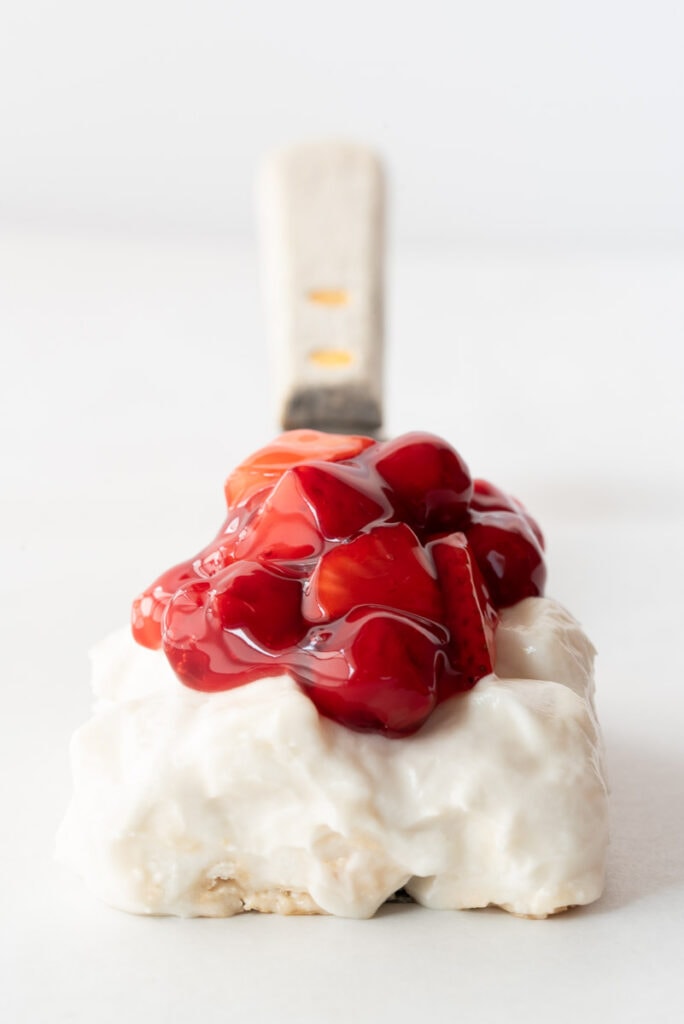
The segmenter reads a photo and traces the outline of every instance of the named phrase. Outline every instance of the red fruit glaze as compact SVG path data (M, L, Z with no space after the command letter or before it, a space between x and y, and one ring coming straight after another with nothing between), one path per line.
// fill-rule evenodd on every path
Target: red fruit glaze
M540 546L544 550L544 539L541 529L519 500L506 494L499 488L485 480L475 479L473 483L473 492L469 510L477 512L500 511L509 511L514 512L521 516L532 530Z
M250 456L230 475L224 487L230 514L217 537L198 554L164 573L134 600L131 615L132 632L137 643L155 650L163 644L161 624L164 611L175 591L186 581L205 578L224 568L236 558L268 559L277 556L282 560L309 558L320 552L316 527L308 507L291 505L288 514L277 519L279 511L286 514L286 488L282 489L275 502L267 509L263 508L269 494L289 468L320 460L334 462L352 457L375 444L373 439L361 436L329 434L311 430L297 430L283 433L271 443ZM245 538L247 523L258 536ZM235 548L239 542L241 548L236 555ZM385 501L378 490L378 501ZM297 566L292 565L292 571L297 574Z
M473 479L473 492L470 503L470 511L516 511L514 500L494 484L482 479Z
M318 462L295 467L291 472L296 475L301 490L314 513L320 534L327 540L347 540L369 525L389 519L393 514L393 509L378 486L378 477L365 465L355 465Z
M543 593L546 577L546 570L542 550L533 532L524 519L516 513L503 511L497 512L473 513L467 535L469 546L478 564L497 609L507 607L529 596L537 596Z
M266 562L305 562L316 557L322 553L324 545L314 514L307 501L299 480L294 470L290 469L282 475L272 490L265 492L263 504L250 521L249 527L241 532L235 543L235 558Z
M432 632L423 624L393 612L359 606L330 627L313 628L292 673L309 694L319 711L345 725L363 731L381 731L390 736L407 735L420 727L436 705L436 681L443 659L444 637Z
M194 689L212 691L228 689L273 673L282 657L304 638L307 628L301 616L301 585L296 581L279 576L257 563L243 562L234 564L210 580L199 580L186 584L177 591L166 610L164 624L164 651L182 682Z
M152 649L158 649L162 644L161 624L166 607L176 591L187 581L197 579L197 575L193 569L193 559L174 567L163 574L149 587L133 601L131 613L131 627L134 638L140 645Z
M471 687L493 668L497 609L543 590L545 572L539 529L520 503L483 481L472 483L465 463L449 444L429 434L409 434L390 442L293 430L249 458L227 479L228 517L218 535L198 555L163 574L133 603L133 633L139 644L162 648L181 681L197 690L225 690L275 673L290 672L322 713L350 727L398 737L416 731L440 701Z
M243 503L263 488L273 486L286 470L296 465L319 460L335 462L353 457L376 443L371 438L352 435L340 435L302 429L285 432L268 445L251 455L238 466L228 478L225 485L225 496L228 507Z
M444 621L451 635L448 646L449 666L454 671L445 676L440 691L447 688L452 691L470 688L479 679L493 671L495 659L494 638L497 616L479 568L469 552L467 538L463 533L455 533L429 544L428 550L435 562L445 606Z
M310 622L326 622L340 617L359 605L371 604L414 614L441 623L443 612L442 600L434 566L412 530L405 523L380 525L344 544L333 547L323 555L312 575L303 599L303 613Z
M388 496L392 502L399 517L419 531L436 532L455 529L460 525L467 510L472 491L472 483L468 468L457 452L443 440L430 434L414 432L374 447L366 456L381 477L389 486Z
M254 515L254 509L249 505L230 511L227 518L217 536L195 556L166 571L133 601L131 616L132 633L138 643L151 649L158 649L162 643L162 622L164 611L175 592L186 582L209 578L233 562L236 542Z

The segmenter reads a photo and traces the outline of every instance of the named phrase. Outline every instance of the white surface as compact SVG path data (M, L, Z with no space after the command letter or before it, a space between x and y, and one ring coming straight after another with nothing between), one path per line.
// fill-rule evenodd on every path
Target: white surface
M684 8L677 0L563 0L482 0L478 3L422 0L419 6L380 0L348 0L342 5L321 4L318 0L122 0L110 5L84 0L7 0L0 17L0 215L31 222L201 230L250 231L253 176L259 157L273 145L310 137L347 137L369 141L385 152L397 177L393 213L399 236L449 240L565 236L587 239L639 237L665 243L684 238L684 77L681 58Z
M162 568L200 546L221 518L221 479L241 454L267 439L274 428L262 382L266 352L253 251L221 244L170 244L5 235L0 245L2 513L0 594L3 642L1 943L0 1017L6 1022L223 1021L390 1021L440 1020L515 1021L670 1021L678 1019L684 946L684 772L681 649L684 496L681 385L684 367L684 258L476 254L398 251L391 277L388 431L419 426L449 435L476 471L519 493L539 517L549 538L550 592L573 609L598 647L598 707L607 741L613 821L608 891L596 906L545 922L522 921L494 911L452 914L394 906L370 922L249 916L223 921L134 918L102 906L51 860L54 834L69 797L67 738L89 711L87 647L127 616L130 598Z

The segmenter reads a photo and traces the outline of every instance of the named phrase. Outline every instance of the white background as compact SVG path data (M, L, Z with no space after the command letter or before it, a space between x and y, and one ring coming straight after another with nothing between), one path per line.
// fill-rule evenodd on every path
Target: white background
M114 4L28 2L0 8L0 611L2 621L0 1015L3 1022L224 1021L472 1020L477 1021L673 1021L681 1015L684 893L684 705L681 660L684 499L684 271L682 7L675 3L422 3L407 11L388 4L122 2ZM253 178L260 156L274 144L317 135L365 138L386 154L393 180L388 306L387 433L421 426L449 436L477 472L520 494L541 520L549 541L550 591L573 608L600 649L597 684L614 799L608 892L595 907L541 924L494 913L437 914L412 908L386 911L372 922L247 918L221 922L136 919L101 906L52 861L53 836L69 795L67 738L89 712L87 647L126 618L131 597L162 569L203 545L221 519L221 480L237 459L275 432L252 211Z
M401 236L446 241L532 237L673 244L684 237L684 143L682 134L684 9L678 0L516 0L484 0L474 3L427 0L412 4L357 0L335 3L312 0L120 0L115 5L77 0L26 0L2 5L0 41L0 213L29 222L250 233L251 180L258 157L272 145L305 136L349 135L373 142L386 153L396 174L396 227Z

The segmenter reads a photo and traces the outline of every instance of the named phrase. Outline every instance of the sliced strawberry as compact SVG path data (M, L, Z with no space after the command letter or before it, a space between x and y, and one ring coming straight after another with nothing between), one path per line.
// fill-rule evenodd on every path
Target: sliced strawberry
M298 464L314 461L339 461L351 458L375 443L373 439L361 436L332 434L311 430L294 430L283 433L271 443L250 456L231 473L225 484L225 496L229 507L243 503L259 491L274 485L286 470Z
M529 596L543 595L546 578L546 570L542 549L533 531L524 518L516 512L494 511L471 514L471 522L466 531L469 546L479 566L494 604L498 608L508 607Z
M180 679L189 686L206 691L225 690L277 672L291 671L322 712L353 728L378 731L389 736L406 735L419 727L437 702L471 686L492 669L497 608L543 590L545 572L539 529L520 503L484 481L472 483L466 466L451 446L432 435L412 434L378 446L369 439L293 430L243 463L227 481L228 519L215 539L194 558L167 571L133 603L133 633L147 647L162 647Z
M171 568L161 575L134 600L132 606L131 621L133 636L140 645L157 650L162 644L161 624L164 612L172 596L184 583L213 576L234 561L236 539L253 513L253 509L246 507L229 514L216 537L194 557Z
M431 434L414 431L378 445L367 454L364 460L370 462L390 488L388 495L399 517L421 533L457 529L466 512L472 491L472 482L467 466L460 456L447 442Z
M191 559L173 567L165 572L133 601L131 615L131 626L134 639L142 646L152 649L158 649L162 642L161 622L166 608L173 594L186 582L196 580L198 576L194 567L195 559Z
M235 544L235 558L263 562L277 562L304 563L304 571L310 570L309 562L323 551L324 543L313 511L308 501L297 471L293 469L285 471L241 533Z
M420 728L436 704L436 683L443 659L443 637L413 619L389 611L360 607L352 611L344 618L326 627L316 627L311 630L292 668L295 678L303 685L320 712L357 731L378 731L390 736L407 735Z
M206 691L225 690L273 673L285 654L304 637L307 628L301 617L301 584L295 580L286 579L255 563L241 562L231 566L210 580L197 580L180 587L169 602L163 622L163 646L169 661L182 682L195 689Z
M495 658L494 635L498 617L492 604L485 584L476 562L470 555L464 533L456 533L427 545L436 565L445 608L444 622L450 633L448 652L450 665L461 679L446 674L443 685L454 690L471 688L478 680L492 671Z
M442 603L433 565L412 530L405 523L379 525L347 543L340 544L326 552L317 564L304 595L303 612L306 619L312 623L329 621L341 617L358 605L376 605L411 613L439 623L442 613Z
M392 516L392 508L380 489L376 474L367 466L318 462L296 466L291 472L297 477L300 487L315 515L322 536L328 540L349 539L369 524L388 519Z
M298 581L280 576L262 565L248 562L242 562L233 566L222 575L212 588L209 610L211 617L217 620L223 630L240 630L263 649L278 652L293 646L302 639L307 629L301 614L301 585Z

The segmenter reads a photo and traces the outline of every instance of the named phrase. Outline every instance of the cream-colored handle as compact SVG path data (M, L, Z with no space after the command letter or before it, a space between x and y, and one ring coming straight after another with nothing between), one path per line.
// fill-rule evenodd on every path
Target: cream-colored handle
M284 428L306 427L347 432L374 433L382 424L383 261L384 257L384 175L377 155L362 146L343 143L313 143L292 147L273 154L266 163L261 192L263 236L277 391Z

